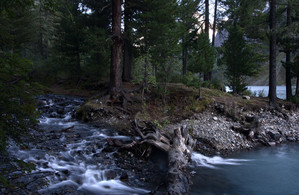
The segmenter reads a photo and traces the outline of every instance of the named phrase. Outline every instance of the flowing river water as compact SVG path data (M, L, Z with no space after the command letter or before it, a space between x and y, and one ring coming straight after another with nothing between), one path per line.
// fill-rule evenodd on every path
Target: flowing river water
M50 173L46 178L49 185L39 190L40 194L147 194L156 187L147 183L147 176L141 179L136 177L130 172L123 170L122 166L125 162L118 158L114 149L107 150L107 139L119 140L123 142L129 141L133 138L118 135L115 131L107 128L79 122L74 117L75 111L84 101L84 99L66 96L47 95L39 98L41 115L39 119L39 129L45 132L36 143L29 143L29 150L24 150L12 144L9 150L19 159L36 164L35 172ZM192 185L191 194L299 194L299 145L286 145L280 147L272 148L268 148L236 154L228 158L214 157L208 157L198 153L193 153L191 166L193 186ZM162 172L157 169L149 167L151 172L157 171Z
M214 194L251 195L268 195L277 194L292 195L299 194L299 144L288 144L275 147L261 148L250 151L236 153L225 159L218 157L210 158L206 158L198 154L193 154L193 159L198 162L203 161L199 166L193 168L195 172L192 180L194 184L191 191L191 194L197 194L210 195Z

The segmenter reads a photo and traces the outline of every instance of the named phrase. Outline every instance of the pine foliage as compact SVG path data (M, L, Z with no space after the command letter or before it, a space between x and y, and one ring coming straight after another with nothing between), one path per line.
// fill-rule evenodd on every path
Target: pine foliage
M254 47L247 43L244 36L244 33L240 26L232 26L229 30L229 34L228 39L224 42L223 47L223 55L220 61L220 63L224 64L226 68L225 72L227 80L228 80L228 84L233 91L233 93L239 94L245 90L247 85L245 81L247 76L254 76L258 73L259 67L259 62L263 61L263 56L262 56L256 52Z

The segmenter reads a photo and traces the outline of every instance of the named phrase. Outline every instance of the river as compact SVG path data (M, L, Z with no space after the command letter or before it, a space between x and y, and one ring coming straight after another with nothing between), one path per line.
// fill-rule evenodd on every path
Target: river
M39 119L38 129L43 132L37 137L35 142L29 144L30 150L23 149L16 145L12 144L9 149L10 153L14 155L20 160L35 164L36 168L32 173L41 175L47 174L46 179L48 185L38 190L34 186L33 193L46 194L144 194L149 192L149 190L142 189L138 186L143 186L131 172L123 169L119 166L126 163L115 156L116 151L107 144L107 139L118 140L124 142L132 138L125 136L121 136L111 129L84 123L77 121L74 117L76 109L85 101L83 99L67 96L50 95L46 96L40 96L39 100L41 115Z
M266 97L268 96L269 86L247 86L248 90L253 94L251 95L262 97ZM276 87L277 93L277 97L281 99L286 99L286 87L284 86L278 86ZM294 95L296 86L292 86L292 92ZM226 90L227 92L231 91L228 86L227 88L226 86Z
M111 129L105 127L82 123L74 118L76 109L86 100L68 96L47 95L39 98L41 116L39 120L39 130L35 132L37 140L28 144L29 149L24 149L12 143L8 151L19 159L36 164L36 169L33 173L45 177L49 186L34 186L28 189L43 194L147 194L159 184L165 175L165 167L151 163L144 162L142 166L135 170L136 160L133 156L128 158L121 158L114 147L109 147L107 140L111 139L123 142L130 141L132 137L122 136ZM293 144L270 148L265 148L235 154L227 158L216 157L207 157L198 153L193 153L191 167L193 184L191 194L299 194L299 145Z
M288 144L275 147L260 148L255 150L236 153L224 159L219 157L206 157L196 153L193 156L193 161L197 164L194 168L194 172L192 180L194 183L192 187L191 194L201 194L205 195L220 194L227 194L236 195L238 194L247 195L288 194L299 194L299 144Z

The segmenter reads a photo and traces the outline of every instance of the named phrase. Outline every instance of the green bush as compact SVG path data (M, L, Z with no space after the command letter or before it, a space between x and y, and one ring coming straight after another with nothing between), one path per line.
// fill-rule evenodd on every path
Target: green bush
M152 85L156 86L156 78L154 74L154 70L152 65L151 65L149 61L151 57L150 55L143 55L134 60L133 73L133 83L138 83L138 84L143 82L145 78L145 69L146 71L146 77L148 84L152 84ZM148 60L148 64L146 64L145 60Z
M186 76L185 74L183 78L183 83L188 86L190 87L194 87L199 88L200 84L198 76L196 76L196 74L191 72L187 72Z
M290 101L296 104L299 104L299 97L294 96L290 98Z

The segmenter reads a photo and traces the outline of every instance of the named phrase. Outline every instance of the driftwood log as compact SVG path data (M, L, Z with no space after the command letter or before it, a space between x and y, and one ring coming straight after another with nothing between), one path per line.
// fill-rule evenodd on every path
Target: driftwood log
M185 126L174 129L174 133L171 146L168 152L168 185L167 190L168 194L172 195L181 194L188 194L191 182L189 173L187 171L187 167L189 160L190 162L192 150L195 145L194 141L189 134Z
M168 175L167 194L173 195L180 194L188 194L191 182L190 175L187 170L187 165L191 158L192 149L195 145L195 141L191 137L188 132L185 126L177 127L179 128L174 129L172 137L169 133L161 131L154 124L150 122L144 122L145 126L139 125L136 120L131 123L133 128L141 138L140 140L136 140L129 144L122 147L126 148L130 148L136 145L146 143L154 146L163 151L168 152Z

